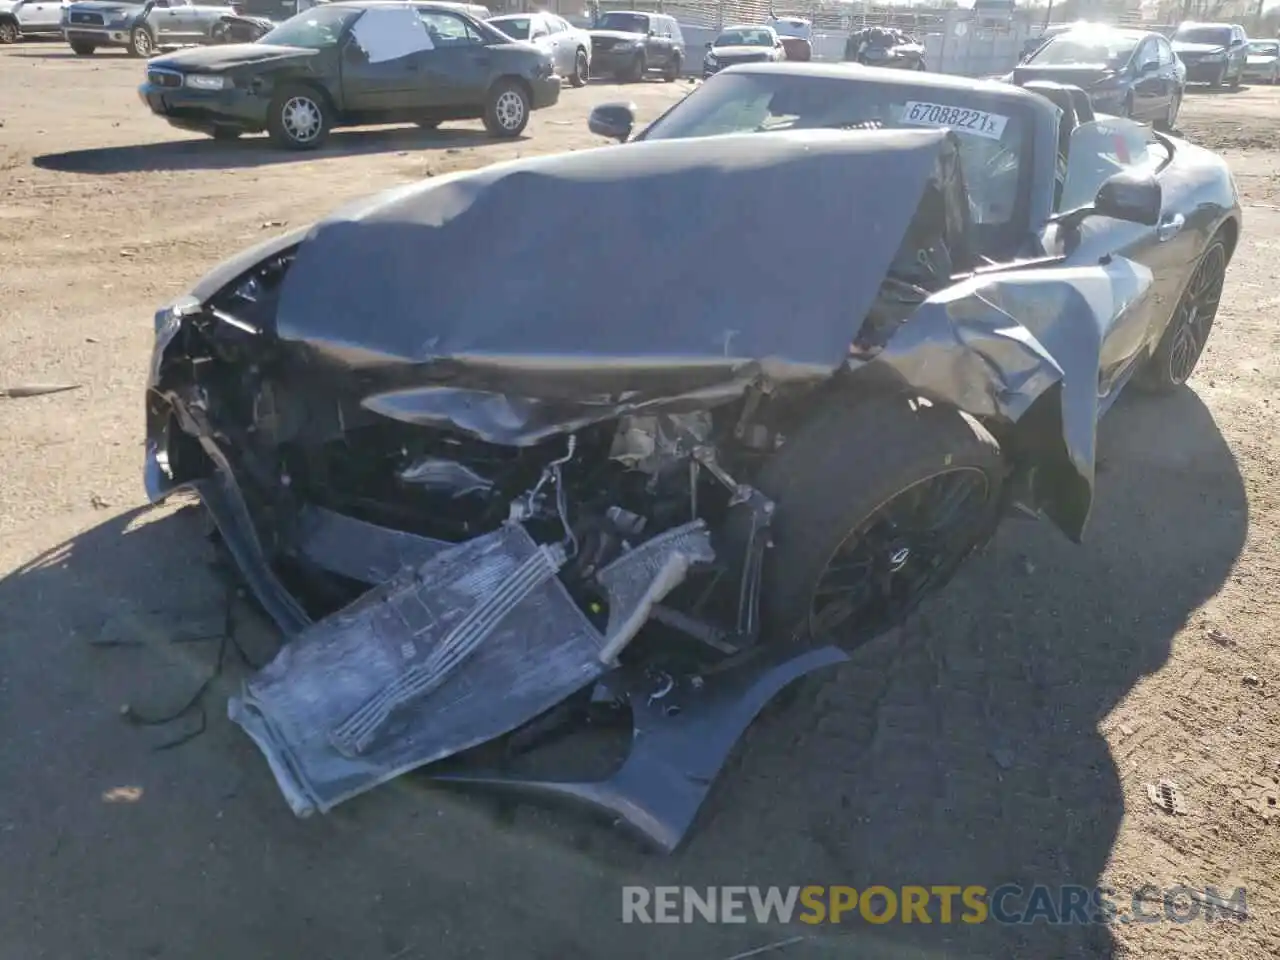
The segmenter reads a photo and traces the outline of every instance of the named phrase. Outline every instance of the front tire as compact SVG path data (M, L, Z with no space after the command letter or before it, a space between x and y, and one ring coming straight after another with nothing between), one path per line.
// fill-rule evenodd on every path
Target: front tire
M13 44L19 41L21 33L17 20L7 17L0 20L0 44Z
M502 80L495 84L491 89L487 99L484 115L484 124L489 133L495 137L508 138L518 137L524 130L528 123L531 106L529 95L520 84L509 80Z
M575 68L573 73L570 78L570 82L573 87L578 88L585 86L588 81L589 73L589 59L585 49L579 48L575 56Z
M268 127L269 134L275 145L292 150L311 150L320 147L328 137L332 122L332 116L326 98L314 88L303 85L289 85L277 92L269 108Z
M97 48L95 44L89 43L82 41L72 41L70 46L76 56L90 56L94 54Z
M647 69L645 54L641 52L635 58L625 71L618 77L623 82L638 82L642 80Z
M1198 261L1161 340L1138 382L1150 392L1168 393L1182 386L1189 380L1203 352L1215 321L1228 261L1226 246L1221 236L1215 236Z
M1002 508L1006 467L998 443L980 423L957 410L896 397L862 401L836 397L770 459L754 484L776 502L772 548L766 555L761 611L766 635L785 642L835 642L851 650L901 623L924 598L943 586L970 552L993 534Z
M136 58L149 58L155 53L155 40L148 28L144 26L137 26L132 31L130 35L129 55Z
M672 59L663 75L666 82L674 82L680 77L682 70L682 58L677 54Z

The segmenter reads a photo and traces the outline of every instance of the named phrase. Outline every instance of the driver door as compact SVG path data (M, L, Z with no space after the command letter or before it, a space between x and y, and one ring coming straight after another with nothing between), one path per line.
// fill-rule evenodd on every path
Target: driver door
M1150 120L1164 116L1168 103L1164 80L1161 75L1158 49L1154 38L1147 38L1136 51L1133 61L1135 66L1134 85L1134 115L1136 119Z
M1123 170L1155 174L1162 187L1162 209L1158 223L1151 226L1094 216L1086 218L1076 230L1057 237L1057 251L1065 254L1072 265L1094 265L1109 256L1126 258L1147 268L1152 274L1151 294L1144 303L1114 317L1110 327L1103 332L1098 390L1099 397L1108 397L1122 387L1145 354L1153 336L1162 331L1176 303L1192 237L1183 214L1176 212L1182 199L1179 191L1160 177L1169 159L1167 148L1156 140L1148 127L1131 120L1108 118L1083 124L1073 130L1068 147L1066 178L1058 208L1060 213L1092 204L1099 188L1112 175Z
M419 93L425 106L444 108L477 107L483 103L488 86L492 62L492 54L479 34L473 30L463 18L446 10L422 9L418 14L431 40L431 49L422 55L424 85Z
M167 44L185 39L186 35L185 21L187 0L157 0L147 17L147 21L152 27L158 44Z
M388 6L370 6L354 24L342 50L341 68L343 100L347 110L372 115L385 115L406 113L424 106L422 93L425 83L423 55L431 50L431 39L413 7Z

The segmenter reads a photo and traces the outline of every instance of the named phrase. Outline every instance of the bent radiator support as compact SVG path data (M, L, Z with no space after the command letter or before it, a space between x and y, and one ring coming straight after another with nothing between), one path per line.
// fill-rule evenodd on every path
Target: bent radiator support
M446 548L369 591L351 605L305 629L231 699L228 713L261 748L289 804L299 817L329 808L395 777L512 731L603 676L612 667L601 659L608 650L620 651L640 631L653 605L682 581L692 564L715 559L704 523L697 521L668 532L617 559L599 575L610 601L610 634L604 638L575 603L556 574L566 560L562 546L539 546L519 523L507 523L493 533Z

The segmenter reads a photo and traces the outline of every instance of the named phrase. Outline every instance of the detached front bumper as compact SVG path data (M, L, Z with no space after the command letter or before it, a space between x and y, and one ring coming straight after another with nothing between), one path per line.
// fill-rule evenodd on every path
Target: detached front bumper
M181 86L163 86L146 81L138 89L139 98L154 114L163 118L175 127L200 132L208 132L216 127L231 127L248 131L258 131L266 128L268 101L249 90L234 88L219 90L202 90Z

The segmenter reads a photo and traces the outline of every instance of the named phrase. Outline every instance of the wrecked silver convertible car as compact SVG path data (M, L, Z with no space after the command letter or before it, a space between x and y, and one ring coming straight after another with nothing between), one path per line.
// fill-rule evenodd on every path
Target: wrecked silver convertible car
M1150 309L1151 271L1122 257L1078 267L1047 259L995 269L976 252L956 136L941 129L814 131L653 142L518 161L398 188L232 259L159 314L147 403L147 487L154 501L183 486L196 488L253 593L287 636L280 653L233 698L230 714L258 743L295 813L322 811L415 767L442 779L583 801L632 826L667 850L679 844L735 741L779 689L895 624L950 575L1014 502L1044 511L1077 538L1090 508L1098 376L1108 329ZM521 761L604 720L632 732L629 754L603 777L560 776ZM605 245L574 226L582 210L602 210L637 228ZM785 235L769 228L801 207L809 228Z

